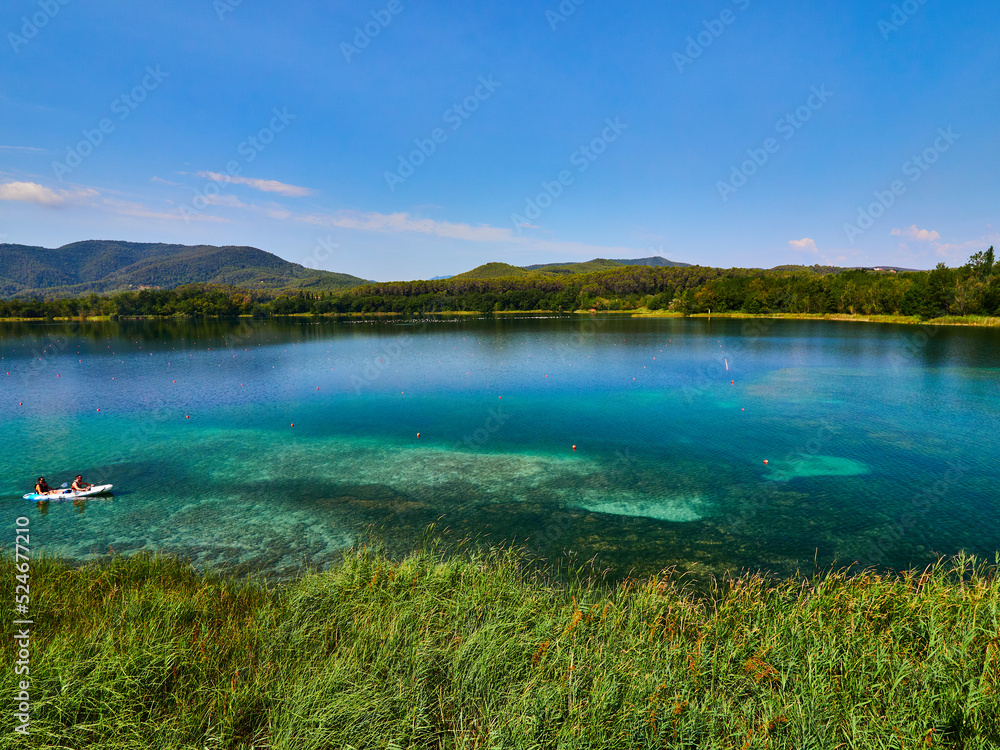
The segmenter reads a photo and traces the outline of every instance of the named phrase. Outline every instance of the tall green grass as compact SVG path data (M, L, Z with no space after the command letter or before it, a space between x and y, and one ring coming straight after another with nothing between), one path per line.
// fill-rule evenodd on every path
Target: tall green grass
M702 591L673 576L608 585L579 571L554 582L511 550L447 558L426 550L397 563L362 548L329 572L306 576L280 588L200 574L175 560L135 557L74 569L50 560L33 564L32 726L28 738L13 734L13 709L0 718L0 747L121 748L783 748L1000 748L1000 581L995 567L960 557L908 575L834 572L808 579L773 582L755 574L709 584ZM16 694L11 646L2 650L0 695ZM13 598L14 572L9 558L0 563L1 595Z

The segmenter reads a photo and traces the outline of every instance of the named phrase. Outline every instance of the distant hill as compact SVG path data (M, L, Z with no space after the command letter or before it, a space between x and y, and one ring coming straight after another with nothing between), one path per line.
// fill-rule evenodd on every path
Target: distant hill
M468 279L473 280L484 279L505 278L531 275L528 271L523 268L499 262L495 262L482 265L470 271L451 277L453 279Z
M672 261L659 256L639 259L596 259L584 262L556 263L526 266L525 269L531 271L542 271L548 273L585 273L632 265L645 266L690 267L690 264Z
M254 247L234 246L182 245L89 240L52 249L12 244L0 244L0 298L40 294L47 296L68 296L90 293L106 293L143 287L172 288L193 283L215 283L262 290L304 289L315 291L339 291L366 284L365 280L349 275L309 269Z
M578 274L609 270L622 267L626 265L613 260L603 259L595 259L587 262L563 263L538 265L525 267L529 271L538 273L563 275Z
M692 264L685 263L674 261L658 256L638 259L620 259L613 261L622 265L662 266L663 267L692 267Z
M494 262L485 264L465 273L450 277L446 276L435 277L432 281L451 278L472 280L515 277L529 275L559 275L580 274L604 271L629 266L692 267L688 264L673 261L657 256L649 258L630 260L604 259L599 258L592 261L542 264L520 267L500 262Z

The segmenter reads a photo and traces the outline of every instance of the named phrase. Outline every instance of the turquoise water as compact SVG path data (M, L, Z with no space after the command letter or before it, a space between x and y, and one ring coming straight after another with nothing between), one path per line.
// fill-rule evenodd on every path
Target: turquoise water
M281 575L329 563L356 541L374 538L396 553L412 549L431 523L481 544L516 541L549 558L595 559L615 575L676 565L699 572L760 569L781 573L856 562L888 568L913 567L962 550L993 558L1000 544L1000 331L822 322L566 317L388 322L141 322L93 324L0 324L1 502L9 519L30 516L34 550L85 561L115 551L159 550L181 555L203 565ZM114 498L39 506L20 499L42 473L55 486L81 472L89 482L115 484Z

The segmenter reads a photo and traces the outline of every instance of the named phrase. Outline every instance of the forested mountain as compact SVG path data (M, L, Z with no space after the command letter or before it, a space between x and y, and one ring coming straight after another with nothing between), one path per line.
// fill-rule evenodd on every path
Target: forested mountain
M688 264L669 260L659 256L639 259L607 259L599 258L584 262L572 263L555 263L526 266L524 270L563 274L570 273L588 273L596 271L607 270L618 267L633 266L680 267L692 267Z
M313 291L341 291L366 283L363 279L347 275L309 269L253 247L182 245L89 240L52 249L12 244L0 244L0 297L21 297L34 294L62 297L88 293L107 293L143 287L172 288L193 283L223 284L258 290L307 289Z
M449 278L462 279L494 279L526 276L530 274L543 275L560 275L583 274L616 269L631 266L670 267L689 268L690 264L680 263L657 256L648 258L631 260L595 259L590 261L541 264L520 267L500 262L488 263L464 273L453 276L437 277L431 280L441 280Z
M464 273L449 277L442 277L437 280L452 279L485 279L517 277L530 275L529 271L523 268L500 262L491 262L483 265Z

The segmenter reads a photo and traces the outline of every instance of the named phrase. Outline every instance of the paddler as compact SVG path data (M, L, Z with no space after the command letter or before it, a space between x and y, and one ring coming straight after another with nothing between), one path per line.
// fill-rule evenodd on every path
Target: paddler
M72 490L77 492L81 492L89 490L94 486L83 481L82 475L77 475L74 480L71 486Z
M35 487L35 493L38 495L51 495L58 494L59 490L51 488L47 483L44 477L39 477Z

